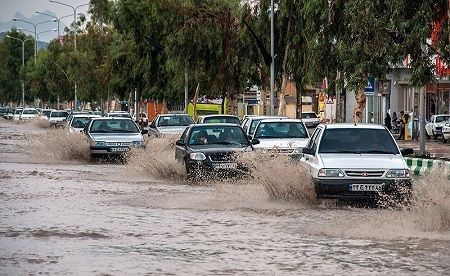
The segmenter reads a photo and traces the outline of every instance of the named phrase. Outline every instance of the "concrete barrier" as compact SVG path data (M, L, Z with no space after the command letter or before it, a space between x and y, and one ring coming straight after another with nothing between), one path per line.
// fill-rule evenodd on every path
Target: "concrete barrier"
M441 160L425 159L421 158L417 158L405 157L405 160L413 175L424 175L429 172L432 168L435 168L441 166L446 166L450 168L450 162Z

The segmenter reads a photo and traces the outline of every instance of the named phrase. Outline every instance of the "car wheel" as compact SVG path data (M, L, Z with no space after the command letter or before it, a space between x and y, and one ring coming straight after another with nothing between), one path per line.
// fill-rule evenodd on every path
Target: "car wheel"
M433 131L433 137L435 141L436 141L438 137L437 136Z

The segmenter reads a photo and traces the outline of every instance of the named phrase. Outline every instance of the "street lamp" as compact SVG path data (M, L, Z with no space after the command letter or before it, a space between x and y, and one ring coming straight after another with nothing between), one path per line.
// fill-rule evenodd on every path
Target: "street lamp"
M90 5L88 3L76 6L73 6L68 4L53 0L49 0L49 2L62 5L69 7L73 9L73 17L74 45L74 50L77 51L76 42L76 30L77 32L76 23L76 10L81 7ZM77 84L75 79L74 84L74 94L75 98L74 109L77 110Z
M56 28L54 29L42 31L38 33L37 34L37 38L39 41L39 35L43 34L44 33L53 32L57 32L57 29Z
M28 23L34 26L34 31L35 47L34 56L35 62L36 64L37 48L37 27L38 25L50 22L55 22L58 20L54 19L37 23L35 23L28 21L16 18L13 18L13 21L20 21L26 23Z
M60 35L60 21L61 19L73 16L72 14L64 15L66 16L57 17L53 15L47 13L36 11L34 11L38 14L40 14L48 16L53 18L57 20L57 24L58 38ZM81 15L81 13L76 14L79 15Z
M27 39L23 40L15 37L9 36L11 35L6 35L6 37L12 39L20 41L22 44L22 66L24 69L24 63L25 49L24 51L25 46L25 42L33 40L31 37L31 39ZM22 107L25 107L24 94L24 80L22 80Z

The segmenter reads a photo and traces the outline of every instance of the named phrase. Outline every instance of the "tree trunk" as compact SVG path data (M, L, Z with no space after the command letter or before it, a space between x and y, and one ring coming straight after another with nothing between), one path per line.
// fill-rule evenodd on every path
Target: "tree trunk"
M193 115L195 121L197 118L197 103L199 95L199 85L200 85L198 82L195 92L193 102Z
M363 89L359 89L357 93L355 94L356 104L356 108L355 106L353 117L354 123L361 123L362 121L363 112L366 106L366 96Z
M289 14L288 19L288 23L286 33L286 39L287 43L286 44L285 49L282 66L283 71L282 76L282 84L281 89L279 93L279 104L278 115L281 116L285 116L286 114L286 106L285 95L287 83L289 79L289 77L286 66L287 66L287 62L290 46L290 39L288 39L289 34L290 34L291 21L291 17Z
M233 86L229 85L227 89L227 114L236 115L237 115L237 107L236 109L237 101L236 92Z

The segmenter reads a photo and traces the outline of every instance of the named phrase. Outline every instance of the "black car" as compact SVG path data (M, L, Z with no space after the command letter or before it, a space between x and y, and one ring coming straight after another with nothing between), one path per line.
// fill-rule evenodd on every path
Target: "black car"
M241 127L237 125L222 123L204 124L191 125L185 130L180 139L176 142L175 153L175 158L179 161L185 164L188 179L200 179L206 176L233 176L240 175L246 172L247 168L236 158L236 154L253 151L252 142L250 142ZM257 144L259 140L254 140L253 144Z

